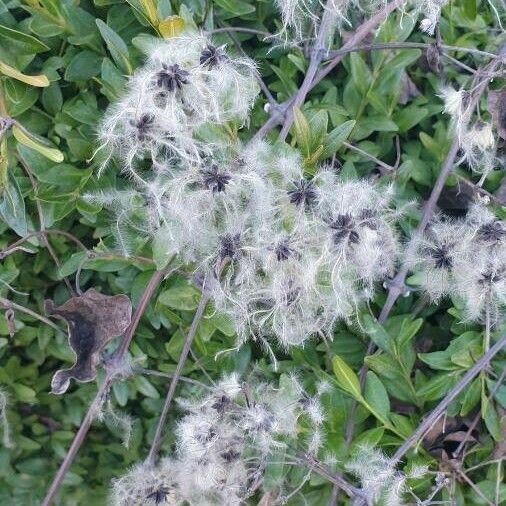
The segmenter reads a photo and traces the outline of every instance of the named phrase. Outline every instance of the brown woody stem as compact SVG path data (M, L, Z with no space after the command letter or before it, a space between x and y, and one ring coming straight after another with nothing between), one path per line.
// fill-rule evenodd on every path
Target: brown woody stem
M50 486L42 503L41 506L49 506L54 499L62 484L64 478L75 458L87 435L97 411L107 396L114 381L114 370L108 370L105 378L87 412L74 439ZM122 361L136 330L141 317L157 288L162 281L171 270L168 266L167 268L154 272L145 290L132 319L131 323L123 335L121 341L112 358L113 361Z

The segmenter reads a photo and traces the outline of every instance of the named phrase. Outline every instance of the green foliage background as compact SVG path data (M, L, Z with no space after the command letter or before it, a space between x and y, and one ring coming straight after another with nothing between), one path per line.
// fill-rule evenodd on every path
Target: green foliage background
M99 180L94 169L95 129L109 102L120 96L127 76L141 61L142 36L157 35L157 22L175 14L205 30L238 25L272 33L279 29L279 16L270 0L127 0L0 0L0 61L28 75L46 74L51 84L43 89L0 74L0 98L7 113L30 133L45 138L65 156L59 164L8 135L6 152L0 154L0 244L2 248L40 227L38 205L46 228L69 231L89 249L109 255L89 260L74 242L56 232L48 238L62 264L59 270L41 239L34 236L21 249L0 262L0 296L42 313L44 298L61 304L70 296L62 277L72 280L81 264L80 287L94 287L108 294L127 293L136 305L154 267L152 246L142 237L138 239L137 258L123 258L115 254L108 212L81 199L82 193L121 184L121 177L111 169ZM336 371L338 383L361 366L370 337L381 351L365 359L371 370L356 417L354 446L366 440L389 450L416 427L420 419L436 404L482 353L482 330L460 324L460 309L445 301L437 307L420 305L416 290L398 301L384 331L365 313L359 326L337 328L332 343L313 342L286 355L279 351L280 367L276 374L260 349L250 345L214 360L217 352L234 347L234 335L228 324L210 309L201 324L194 349L201 365L190 359L183 373L206 382L201 366L213 377L234 369L245 371L256 359L268 379L295 368L307 383ZM353 53L313 90L297 124L303 129L294 136L309 165L335 157L345 177L365 176L375 171L375 163L341 145L345 137L365 151L393 165L396 160L395 137L399 137L401 152L395 179L399 201L423 200L430 191L449 147L448 122L436 93L441 81L468 83L467 74L443 59L444 73L438 76L426 68L421 49ZM0 380L9 396L7 415L13 433L14 449L0 447L0 503L7 505L38 505L96 390L95 383L74 386L62 398L49 393L52 374L73 361L65 335L16 310L14 337L10 337L7 321L0 317ZM64 483L59 505L104 504L109 480L145 457L164 396L165 379L148 376L136 376L114 386L112 399L117 409L127 412L135 419L131 448L123 448L117 429L108 423L96 423ZM145 314L129 352L142 366L170 373L174 370L184 336L200 296L184 276L174 275L164 283ZM500 39L494 14L485 0L454 0L445 8L440 31L445 44L497 52ZM280 103L296 92L308 64L302 50L275 47L253 34L235 33L246 53L257 61L262 76ZM505 387L500 387L479 426L479 440L466 459L467 466L490 460L504 430ZM344 462L350 450L344 443L344 430L352 399L345 389L335 390L328 404L328 449ZM433 41L415 28L415 19L396 13L380 29L377 42ZM470 416L487 397L492 381L482 376L449 409L449 418ZM450 177L440 205L457 214L467 207L466 191L458 195L456 175ZM480 491L494 500L498 466L485 466L471 475ZM305 488L306 504L325 505L332 487L315 477ZM259 97L249 125L239 134L246 139L267 120L263 97ZM470 486L458 482L456 496L459 505L486 504ZM482 56L456 51L451 54L475 69L485 61ZM420 213L414 208L401 223L407 236L416 224ZM484 188L492 194L499 187L503 173L497 170L488 178ZM404 97L406 71L420 92L417 96ZM214 38L234 51L234 42L223 32ZM380 292L371 310L377 315L386 295ZM457 175L472 180L474 176L460 168ZM430 459L421 454L409 457L410 462ZM500 371L505 360L495 360L493 370ZM23 164L34 174L33 187ZM300 477L297 471L290 471L294 484ZM163 448L170 450L170 429ZM506 489L502 488L500 503L506 502ZM180 392L190 393L192 387L180 386ZM416 288L416 276L407 280ZM417 484L421 491L428 482Z

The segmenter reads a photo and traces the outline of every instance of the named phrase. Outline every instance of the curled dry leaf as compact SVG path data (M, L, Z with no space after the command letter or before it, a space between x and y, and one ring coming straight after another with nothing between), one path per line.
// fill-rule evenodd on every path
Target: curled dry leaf
M69 388L71 378L81 382L87 382L93 380L96 375L96 366L98 362L100 352L113 338L118 336L126 330L131 321L132 306L129 298L125 295L108 296L100 293L93 289L89 289L81 296L73 297L59 307L55 307L52 301L46 301L45 305L46 313L62 319L67 322L69 333L69 344L76 357L74 365L68 369L59 370L54 374L51 385L53 394L62 394Z
M489 92L488 97L488 108L498 132L501 138L506 140L506 87L500 90Z

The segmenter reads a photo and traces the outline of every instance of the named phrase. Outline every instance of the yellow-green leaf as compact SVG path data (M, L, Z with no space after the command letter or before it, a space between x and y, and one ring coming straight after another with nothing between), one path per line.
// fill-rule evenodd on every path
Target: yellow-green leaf
M0 73L35 87L47 87L50 83L48 79L45 75L41 75L29 76L24 74L20 72L16 69L0 61Z
M309 156L310 152L310 148L311 134L309 125L307 119L297 106L293 110L294 118L294 122L295 136L297 144L299 148L303 153L305 157Z
M170 38L177 37L183 30L185 26L185 22L183 18L177 15L173 15L160 22L158 26L158 29L161 35L165 38Z
M0 141L0 192L6 187L7 181L8 158L7 155L7 146L5 136Z
M140 0L140 3L146 16L151 24L156 27L158 21L157 12L157 8L155 2L152 0Z
M352 395L356 399L362 399L360 384L358 377L354 371L337 355L332 358L333 370L340 388Z
M19 143L28 147L38 152L47 158L57 163L62 162L64 158L63 153L57 149L48 147L39 142L32 134L30 134L25 130L16 125L12 126L12 131L15 138Z

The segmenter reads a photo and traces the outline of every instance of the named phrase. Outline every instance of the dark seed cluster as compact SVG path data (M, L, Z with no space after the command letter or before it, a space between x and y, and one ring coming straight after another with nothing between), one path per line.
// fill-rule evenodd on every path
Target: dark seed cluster
M200 56L200 65L207 68L211 69L217 66L227 58L222 48L218 48L212 45L208 45L202 52Z
M347 214L342 214L337 216L338 217L329 224L330 228L334 231L333 236L333 240L336 245L339 245L345 243L358 244L360 239L359 234L357 230L355 221L351 215Z
M232 177L232 176L224 172L220 172L217 166L213 165L211 168L202 170L201 172L204 186L208 189L215 193L224 192L226 188Z
M219 254L221 259L230 259L234 258L237 254L240 248L240 234L226 234L221 237L220 242L220 252Z
M445 269L450 270L453 266L453 258L451 254L451 245L445 244L434 246L429 246L424 249L424 253L433 260L434 266L439 269Z
M143 141L147 139L152 128L154 124L154 116L151 114L144 113L146 114L142 114L138 120L133 120L135 119L130 120L130 125L138 131L136 133L138 140Z
M182 88L183 85L188 83L189 72L181 68L178 64L170 65L162 64L162 69L155 76L157 86L165 91L172 92Z
M296 205L297 207L302 206L309 207L315 203L317 199L317 194L314 186L312 182L304 179L299 180L301 181L294 181L293 184L294 188L288 191L289 198L291 203Z

